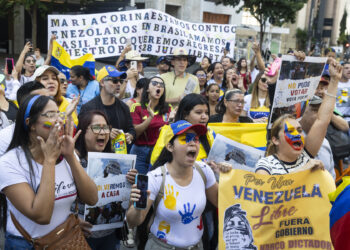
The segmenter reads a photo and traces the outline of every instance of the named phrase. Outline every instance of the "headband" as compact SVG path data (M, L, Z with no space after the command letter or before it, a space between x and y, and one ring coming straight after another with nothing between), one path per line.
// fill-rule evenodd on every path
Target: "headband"
M31 109L34 103L40 96L41 95L35 95L35 96L31 98L26 108L25 114L24 117L24 127L26 131L28 128L27 124L26 123L26 119L29 117Z

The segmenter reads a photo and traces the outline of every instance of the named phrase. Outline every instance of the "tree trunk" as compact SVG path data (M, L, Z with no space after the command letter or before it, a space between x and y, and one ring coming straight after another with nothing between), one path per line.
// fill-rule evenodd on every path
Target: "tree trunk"
M33 51L37 46L37 6L38 5L34 4L31 12L32 12L30 16L31 16L32 30L32 41Z

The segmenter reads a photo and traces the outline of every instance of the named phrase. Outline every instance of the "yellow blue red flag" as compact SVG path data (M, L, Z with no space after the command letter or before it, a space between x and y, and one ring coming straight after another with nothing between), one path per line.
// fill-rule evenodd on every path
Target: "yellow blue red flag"
M89 53L79 58L75 59L71 59L70 55L65 50L57 41L54 41L53 44L52 57L51 61L51 65L55 67L60 71L66 75L67 79L71 78L70 77L69 74L70 68L74 66L79 65L89 68L92 76L95 76L95 60L93 55Z
M230 139L243 144L262 150L266 150L266 123L208 123L208 127L212 129L216 134L220 134Z

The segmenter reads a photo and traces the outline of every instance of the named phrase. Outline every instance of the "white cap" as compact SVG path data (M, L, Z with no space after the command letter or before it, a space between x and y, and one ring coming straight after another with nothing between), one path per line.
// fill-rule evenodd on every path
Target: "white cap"
M39 67L35 70L35 71L33 75L33 78L36 79L36 78L41 76L45 71L50 70L56 74L57 76L60 73L58 69L56 67L48 65L43 65Z

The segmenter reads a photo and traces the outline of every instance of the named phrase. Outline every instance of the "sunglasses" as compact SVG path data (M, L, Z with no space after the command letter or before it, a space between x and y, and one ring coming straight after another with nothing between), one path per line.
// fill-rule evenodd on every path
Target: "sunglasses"
M197 134L191 133L185 133L180 135L179 134L178 139L180 144L184 145L190 143L192 141L196 143L197 144L199 144L199 136Z
M26 63L35 63L37 61L35 60L25 60Z
M262 78L260 79L263 83L267 82L267 78Z
M154 86L155 86L159 85L161 88L165 88L165 84L162 82L154 81L149 82Z
M108 77L104 78L104 81L112 81L113 84L117 84L118 83L122 84L126 81L124 79L120 79L112 77Z
M110 125L104 124L106 125L100 125L96 124L98 125L93 125L89 126L94 134L100 134L103 129L104 133L109 134L111 132L111 128Z

